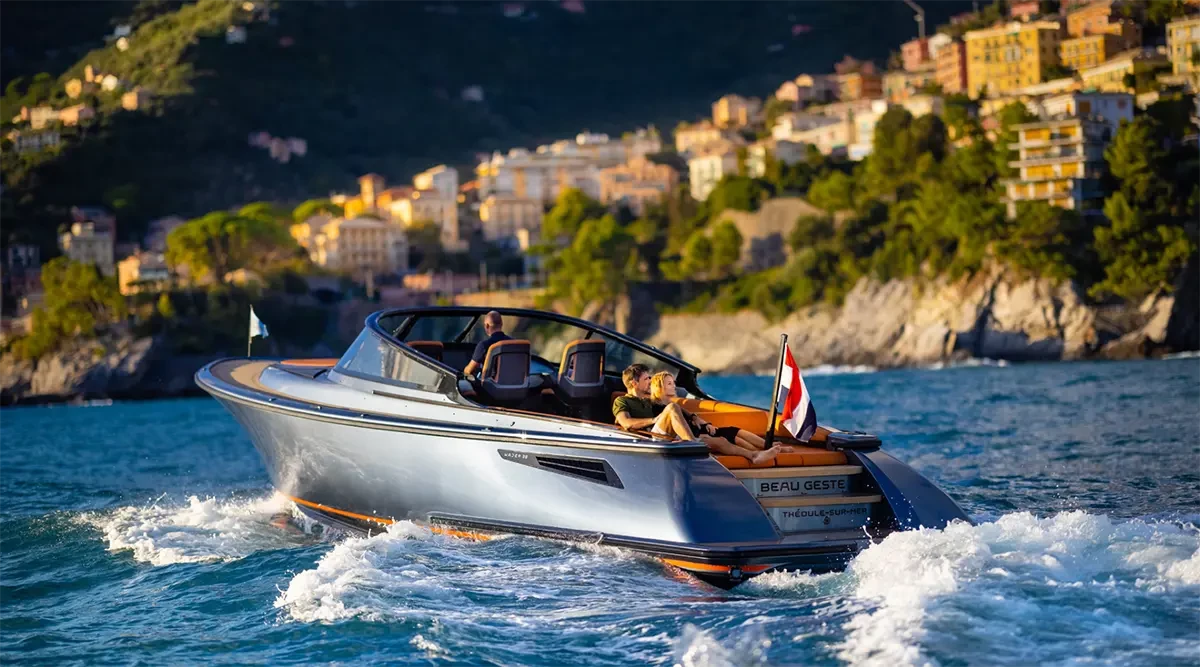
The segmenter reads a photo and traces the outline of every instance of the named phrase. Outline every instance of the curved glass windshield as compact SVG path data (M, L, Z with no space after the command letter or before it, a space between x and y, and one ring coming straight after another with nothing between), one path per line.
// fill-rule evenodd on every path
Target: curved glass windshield
M348 374L431 391L439 391L446 378L454 379L443 371L412 356L405 350L386 341L368 329L361 332L339 361L336 368Z

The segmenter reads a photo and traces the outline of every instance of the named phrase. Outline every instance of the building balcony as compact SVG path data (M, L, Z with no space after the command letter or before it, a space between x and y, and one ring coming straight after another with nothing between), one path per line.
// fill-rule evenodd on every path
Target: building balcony
M1032 158L1008 162L1011 168L1025 168L1041 166L1063 165L1068 164L1083 164L1086 171L1086 165L1091 165L1098 164L1103 161L1089 160L1086 156L1076 155L1062 155L1058 156L1051 156Z

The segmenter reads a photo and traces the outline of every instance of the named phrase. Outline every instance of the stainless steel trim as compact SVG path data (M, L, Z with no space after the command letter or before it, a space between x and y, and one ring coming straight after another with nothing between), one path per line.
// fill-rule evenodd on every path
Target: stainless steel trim
M463 437L478 438L482 437L499 442L569 447L672 456L708 456L708 447L699 443L667 443L651 441L628 445L609 442L603 439L569 434L550 434L498 427L473 427L347 410L339 407L308 403L278 396L269 396L251 389L225 382L211 373L211 367L223 361L215 361L196 372L195 380L200 387L212 394L268 411L303 416L308 419L395 431L451 438Z

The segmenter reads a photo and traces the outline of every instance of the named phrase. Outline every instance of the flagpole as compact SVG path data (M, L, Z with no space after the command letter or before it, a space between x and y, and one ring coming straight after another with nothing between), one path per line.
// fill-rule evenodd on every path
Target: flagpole
M782 333L780 347L774 383L771 395L771 405L767 427L764 437L766 449L770 449L773 445L779 398L779 388L781 381L781 377L787 343L787 333Z

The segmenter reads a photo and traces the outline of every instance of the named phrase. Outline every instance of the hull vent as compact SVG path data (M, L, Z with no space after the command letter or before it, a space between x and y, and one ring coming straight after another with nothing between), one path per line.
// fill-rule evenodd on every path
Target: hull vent
M604 461L581 459L572 459L542 456L535 456L539 466L556 471L585 477L597 481L607 483L609 478Z
M617 488L624 488L623 484L610 464L603 459L566 456L553 456L532 454L532 453L500 449L497 453L505 460L527 466Z

